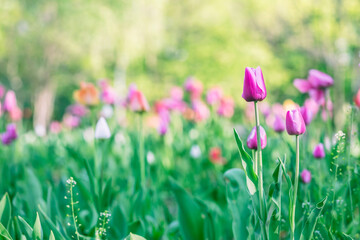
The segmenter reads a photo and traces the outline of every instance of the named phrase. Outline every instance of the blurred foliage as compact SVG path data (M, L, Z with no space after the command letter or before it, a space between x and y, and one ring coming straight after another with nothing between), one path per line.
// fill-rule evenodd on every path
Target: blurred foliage
M63 110L71 100L72 92L81 81L95 81L102 77L129 82L136 82L151 100L164 95L171 85L182 84L186 76L193 75L202 80L207 87L215 84L223 87L240 103L244 67L260 65L263 69L266 81L271 83L269 102L280 101L293 96L297 93L292 84L294 78L307 76L308 69L315 68L325 71L334 77L337 85L335 92L339 101L334 108L340 108L342 100L350 100L353 87L359 84L358 57L360 33L360 2L356 0L303 0L299 1L265 0L251 1L225 0L193 1L157 0L107 1L83 0L72 1L39 0L35 1L15 0L2 0L0 4L0 81L8 87L22 93L19 97L25 106L33 106L36 95L44 85L50 83L56 93L55 104L55 113Z

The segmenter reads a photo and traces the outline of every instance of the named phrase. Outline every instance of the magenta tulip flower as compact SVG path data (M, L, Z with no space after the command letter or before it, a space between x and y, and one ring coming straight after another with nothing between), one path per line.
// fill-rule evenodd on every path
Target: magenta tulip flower
M310 124L312 120L313 116L312 112L308 109L305 107L301 107L300 110L300 112L304 120L306 126Z
M313 87L316 88L326 88L332 86L334 83L334 81L332 77L322 72L315 69L312 69L309 71L308 80Z
M312 176L310 171L306 169L304 169L301 173L301 178L303 183L307 184L310 183Z
M247 67L246 69L245 67L245 73L243 91L242 97L248 102L257 101L261 101L266 98L267 94L267 93L262 72L260 67L254 68Z
M299 110L297 109L293 110L291 110L287 112L286 119L286 128L289 135L302 135L306 130L306 128L304 120Z
M6 132L1 135L1 140L3 144L3 145L7 145L11 144L14 140L16 140L18 136L17 133L16 125L12 123L13 124L8 124L6 128Z
M11 90L6 93L5 98L3 105L3 107L4 111L9 112L10 112L17 108L17 103L16 96L14 91Z
M285 129L285 123L283 118L278 115L276 115L275 118L273 125L274 132L275 131L279 133L283 132Z
M250 133L247 139L247 145L249 149L252 149L257 150L257 135L256 126L255 126ZM267 138L266 133L263 127L261 125L260 127L260 133L261 149L263 149L266 147L267 143Z
M129 100L128 105L130 109L134 112L138 112L141 113L149 111L150 108L148 103L144 95L141 91L137 90L133 90L131 94L129 96Z
M325 153L324 146L322 143L318 143L320 144L316 145L313 151L313 154L314 158L321 159L325 157Z
M213 105L219 103L223 96L223 92L221 88L219 87L214 87L210 89L209 89L207 93L207 98L206 96L207 102L208 104Z

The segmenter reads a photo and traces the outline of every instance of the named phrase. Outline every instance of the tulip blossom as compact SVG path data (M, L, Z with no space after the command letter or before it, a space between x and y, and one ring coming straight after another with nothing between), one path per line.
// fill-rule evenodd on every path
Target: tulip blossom
M304 120L306 126L310 124L312 120L313 116L312 112L308 109L305 107L301 107L300 110L300 112Z
M356 105L356 106L360 108L360 88L354 98L354 102Z
M3 108L5 112L10 112L17 108L17 103L16 96L14 91L11 90L6 93L3 105Z
M199 146L197 145L193 145L190 150L190 156L195 159L197 159L201 157L201 150Z
M306 99L304 103L304 107L309 110L312 114L313 116L317 115L317 114L319 110L319 105L314 99L310 98L309 98L307 99Z
M107 80L103 79L101 80L100 80L99 84L101 88L101 92L100 97L103 102L107 104L114 104L116 99L116 93L114 89L108 84Z
M50 132L56 134L60 133L62 129L62 127L61 123L57 121L54 121L50 123Z
M301 172L301 179L303 183L307 184L311 182L311 177L312 179L311 172L309 170L305 169Z
M183 99L183 91L181 87L172 87L170 91L170 97L175 100L178 100L179 101Z
M16 125L12 123L13 124L8 124L6 128L6 132L2 134L1 135L1 140L3 145L10 145L13 141L17 139L18 136L17 133Z
M313 154L314 158L321 159L325 157L325 153L324 146L322 143L318 143L320 144L316 145L313 151Z
M286 119L286 128L289 135L302 135L306 130L306 128L304 120L299 110L298 109L294 109L287 112Z
M223 96L223 92L221 88L219 87L214 87L210 89L209 89L207 93L206 99L208 104L211 105L213 105L219 103Z
M224 164L224 158L222 156L222 152L221 148L218 147L214 147L210 149L209 156L210 161L215 164Z
M141 91L137 90L131 90L129 89L128 101L128 105L129 107L132 111L141 113L149 111L150 108L148 103L144 95Z
M257 150L258 147L257 142L257 134L256 127L254 127L251 131L247 139L247 145L249 149L252 149ZM260 127L260 133L261 149L263 149L266 147L267 143L267 138L266 133L263 127L261 125Z
M217 113L218 115L223 117L230 118L233 116L234 112L234 102L232 98L230 97L223 97L220 102L220 104L218 108Z
M83 105L79 104L74 104L67 107L67 112L68 112L75 116L82 117L83 117L89 113L89 109Z
M209 118L210 114L210 112L206 104L200 100L195 100L192 102L192 106L194 111L194 119L196 122L200 122L205 120Z
M107 139L111 137L111 133L108 125L104 117L101 117L98 121L96 125L95 132L95 139Z
M274 132L275 131L279 133L283 132L285 129L285 122L283 118L278 115L276 115L275 118L273 125Z
M248 102L257 101L261 101L266 98L267 94L267 93L262 72L260 67L254 68L247 67L245 70L244 84L242 97Z
M81 121L79 117L71 115L72 114L66 114L65 116L64 114L63 120L64 126L65 126L71 129L74 128L78 127L80 125L80 121Z
M74 98L78 103L91 106L96 105L99 103L99 94L97 88L91 83L81 82L80 87L80 89L75 91L74 94Z
M203 84L195 78L194 77L190 77L186 80L185 85L185 90L190 93L191 97L192 100L200 98L203 91Z

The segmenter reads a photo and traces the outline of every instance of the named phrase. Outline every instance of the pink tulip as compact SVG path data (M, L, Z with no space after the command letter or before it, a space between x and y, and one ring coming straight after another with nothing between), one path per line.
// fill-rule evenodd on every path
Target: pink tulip
M200 100L195 100L192 102L192 106L195 114L194 119L196 122L200 122L205 120L209 118L210 114L210 112L206 104Z
M312 179L311 172L309 170L305 169L301 172L301 178L303 183L307 184L311 182L311 177Z
M324 146L322 143L318 143L320 144L316 145L313 151L313 154L314 158L321 159L325 157L325 153Z
M276 115L275 120L273 124L273 128L274 130L275 131L279 133L283 132L285 129L285 122L283 118L278 115Z
M116 94L115 90L111 87L106 79L101 79L99 83L100 86L102 91L101 92L100 97L103 102L107 104L114 104L116 99Z
M354 102L356 105L356 106L360 108L360 88L354 98Z
M234 102L232 98L230 97L223 97L220 102L220 104L218 108L217 113L220 117L221 116L228 118L231 118L233 116L234 112Z
M203 84L195 78L194 77L190 77L186 80L185 85L185 90L188 91L191 95L191 99L196 99L200 98L203 90Z
M332 77L320 71L313 69L312 69L309 71L308 80L312 86L312 87L317 88L326 88L332 86L334 83L334 81Z
M223 94L223 92L221 88L219 87L214 87L209 90L208 89L207 96L207 102L209 105L213 105L219 103L222 98Z
M73 115L75 116L82 117L83 117L89 113L89 109L83 105L79 104L74 104L67 107L67 111Z
M10 112L16 108L17 108L17 103L16 96L14 92L14 91L11 90L6 93L4 103L3 102L4 106L3 107L5 112Z
M256 125L251 131L247 139L247 145L249 149L252 149L257 150L257 134ZM267 143L267 138L266 133L263 127L261 125L260 127L260 133L261 149L263 149L266 147Z
M225 162L223 157L222 156L222 152L221 148L217 147L214 147L210 149L209 156L210 161L215 164L223 165Z
M308 109L305 107L301 107L300 110L300 112L303 118L306 125L306 126L310 124L312 120L313 116L312 112Z
M298 109L294 109L287 112L286 119L286 128L289 135L302 135L306 130L306 128L304 120L299 110Z
M157 129L159 134L161 135L165 135L167 133L169 126L169 121L168 117L165 117L160 115L160 119L158 129Z
M247 67L245 70L244 84L242 97L248 102L257 101L261 101L266 98L267 94L267 93L262 72L260 67L254 68Z
M306 99L304 103L304 107L310 110L311 111L313 116L314 116L318 113L319 109L319 104L317 104L317 103L314 99L310 98L309 98L307 99Z
M63 119L63 122L65 126L71 129L74 128L78 127L80 125L80 121L81 121L79 117L68 114L66 114Z
M61 123L57 121L53 121L52 123L51 121L50 128L50 132L56 134L60 133L62 128L62 127Z
M129 100L128 105L131 110L135 112L139 112L140 113L149 111L150 108L148 103L144 95L141 91L137 90L135 90L128 96L130 96Z
M17 121L21 120L23 115L23 113L21 109L16 106L16 107L12 109L9 113L10 118L11 120L16 122Z

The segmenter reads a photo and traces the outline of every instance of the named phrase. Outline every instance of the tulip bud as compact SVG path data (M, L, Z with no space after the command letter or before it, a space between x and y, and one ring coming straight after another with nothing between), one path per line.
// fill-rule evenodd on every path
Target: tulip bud
M313 69L312 69L309 71L308 80L312 86L312 87L317 88L326 88L332 86L334 83L334 81L332 77L320 71Z
M110 138L111 135L109 127L104 117L101 117L98 121L96 125L95 132L95 139L106 139Z
M318 143L320 144L316 145L313 151L313 154L314 158L321 159L325 157L325 153L324 146L322 143Z
M300 110L300 112L304 120L306 126L310 124L312 120L313 116L312 112L308 109L305 107L301 107Z
M283 118L279 117L281 116L276 115L274 123L273 122L273 127L274 131L278 132L279 133L283 132L285 129L285 124Z
M261 101L266 98L267 94L267 93L262 72L260 67L254 68L247 67L245 70L244 84L242 97L248 102L257 101Z
M312 176L311 177L311 172L309 170L305 169L301 172L301 178L303 183L307 184L310 183Z
M6 128L6 132L1 135L1 140L3 144L4 145L8 145L12 143L18 137L17 133L16 126L15 124L8 124Z
M9 112L10 112L17 108L17 103L16 96L14 92L14 91L11 90L6 93L5 98L3 105L3 107L4 111Z
M358 107L360 108L360 89L359 89L355 97L354 98L354 102L357 106Z
M247 145L249 149L252 149L257 150L257 135L256 126L255 126L250 133L247 139ZM266 133L262 126L260 126L260 135L261 145L261 149L263 149L266 147L267 143L267 138Z
M302 135L306 130L306 128L304 120L299 110L298 109L294 109L287 112L286 119L286 128L289 135Z
M128 103L131 110L135 112L140 112L140 113L148 111L150 107L144 95L141 91L136 90L132 90L134 91L129 95L129 103Z

